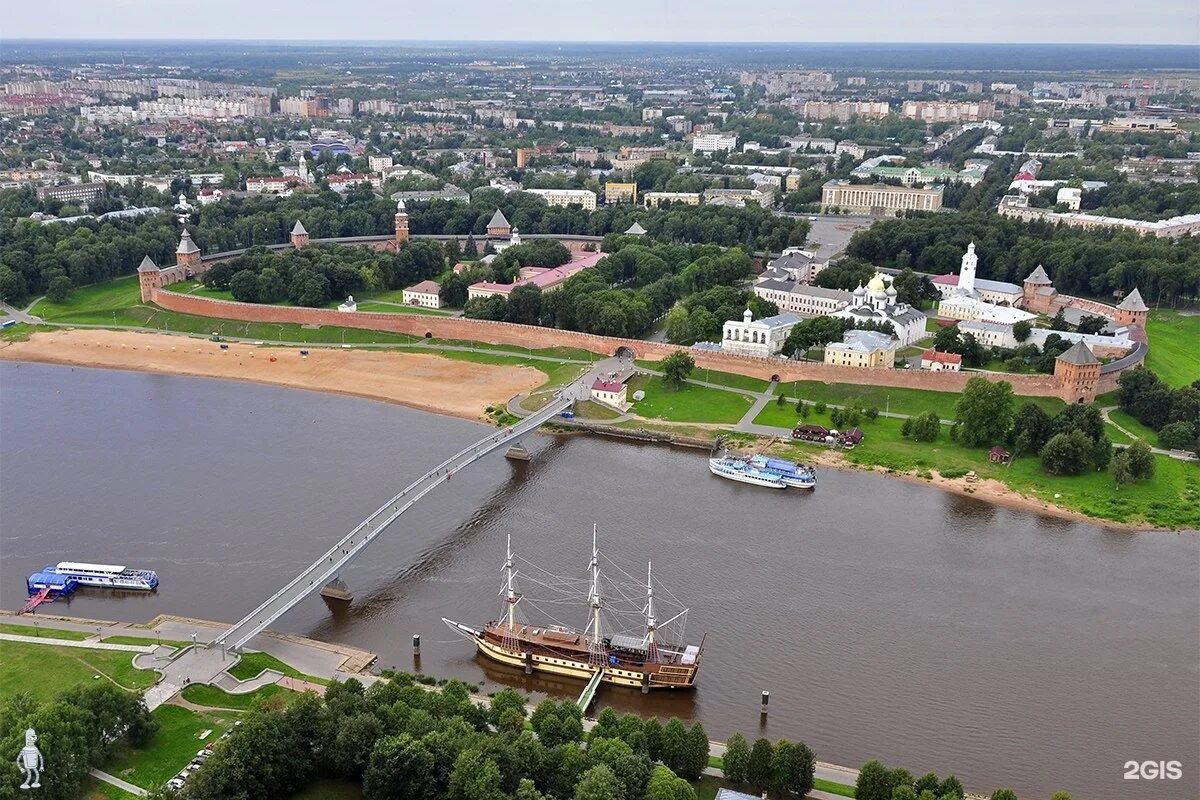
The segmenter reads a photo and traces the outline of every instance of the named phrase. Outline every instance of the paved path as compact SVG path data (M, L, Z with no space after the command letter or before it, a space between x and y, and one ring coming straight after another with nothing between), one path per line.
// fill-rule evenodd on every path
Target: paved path
M97 769L91 769L89 773L92 777L116 787L130 794L141 797L149 795L147 791L137 786L101 770Z
M25 309L18 309L6 303L0 301L0 309L7 313L8 316L22 323L31 324L41 324L43 321L39 318L28 313L28 310L32 308L41 298L37 298Z
M1111 425L1131 439L1145 441L1142 437L1127 429L1111 419L1110 412L1119 408L1113 405L1099 409L1105 422ZM1189 451L1179 450L1169 450L1151 446L1151 452L1178 460L1189 461L1197 460L1198 455ZM1124 448L1129 446L1124 444L1113 444L1117 448Z

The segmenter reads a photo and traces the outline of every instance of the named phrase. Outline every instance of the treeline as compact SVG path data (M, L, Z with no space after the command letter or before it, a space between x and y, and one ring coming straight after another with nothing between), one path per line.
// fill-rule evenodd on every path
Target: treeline
M1117 289L1126 292L1137 286L1150 303L1195 297L1200 283L1200 240L1196 237L1167 238L1145 237L1129 232L1086 231L1038 222L1029 223L980 212L916 215L910 218L883 221L855 233L847 247L847 255L875 265L940 274L956 272L968 244L974 241L979 258L978 277L1020 284L1037 265L1044 265L1059 292L1091 296L1107 296Z
M1154 457L1147 445L1140 441L1114 455L1112 443L1107 435L1103 416L1095 405L1071 404L1053 417L1035 403L1027 401L1017 410L1011 384L1005 381L990 381L981 376L969 380L955 404L955 421L950 431L951 438L969 447L985 447L1003 442L1013 448L1012 457L1036 454L1045 473L1053 475L1079 475L1089 471L1110 470L1117 486L1150 478L1155 472ZM914 426L909 433L915 438L934 442L941 430L935 430L931 439L920 435L920 428Z
M1154 373L1142 365L1121 373L1118 379L1118 402L1121 409L1157 433L1160 447L1200 452L1200 378L1189 386L1173 389L1165 383Z
M395 252L377 251L370 248L342 246L324 247L313 245L297 250L270 251L258 246L237 257L215 263L204 275L204 285L216 289L228 289L236 300L254 303L277 303L285 300L295 305L317 307L365 290L396 289L440 274L445 269L445 257L442 247L435 242L411 241Z
M571 701L544 700L528 717L523 696L511 689L498 692L487 705L472 702L467 686L454 680L438 690L423 688L409 675L397 674L366 689L357 680L331 683L323 700L310 692L299 696L284 708L269 705L253 710L176 795L184 800L223 800L234 797L256 800L290 796L320 777L362 782L363 800L696 800L691 784L708 765L709 736L698 723L689 727L674 718L667 724L606 711L585 737L579 708Z
M1158 220L1183 215L1200 213L1200 184L1162 183L1149 183L1120 180L1101 188L1086 191L1081 198L1081 210L1111 216L1147 220Z
M779 314L779 310L776 304L755 295L751 291L728 286L720 286L690 295L668 313L666 319L666 340L673 344L690 345L700 341L722 341L724 322L731 320L741 320L747 307L751 310L754 320Z
M65 297L74 287L105 281L134 271L147 254L158 264L173 263L179 235L169 214L158 214L131 220L112 219L101 222L91 218L72 224L44 224L28 218L26 198L19 190L0 191L0 299L15 304L51 291L58 297Z
M961 332L957 324L941 328L934 335L933 348L938 351L958 354L962 356L964 366L977 368L983 367L993 360L1003 362L1004 370L1015 373L1030 372L1053 374L1057 357L1072 347L1074 343L1056 334L1049 334L1040 348L1035 344L1025 342L1032 328L1028 320L1014 324L1014 336L1021 343L1015 348L1007 348L998 346L986 347L970 332Z
M7 765L0 773L0 797L36 796L40 800L75 800L83 795L89 780L89 770L100 766L124 740L138 747L146 744L160 725L148 711L141 697L105 681L74 686L48 702L40 702L25 693L8 694L0 708L0 751L6 754ZM25 745L26 729L33 729L38 737L44 766L40 776L40 788L27 792L19 788L25 777L23 770L16 768L12 761Z
M408 210L413 234L480 236L486 233L487 223L498 207L510 224L524 233L588 235L602 236L625 231L637 221L655 238L670 242L703 243L780 251L785 247L803 245L810 227L808 221L774 216L769 210L750 204L743 208L715 206L671 206L647 209L629 203L606 206L590 212L578 207L549 206L541 197L520 192L504 193L501 189L476 190L470 204L441 201L413 204Z
M465 315L475 318L512 321L618 337L638 337L685 296L720 286L727 286L744 280L752 272L752 260L739 248L724 250L712 245L677 245L645 241L639 238L618 236L606 239L605 247L614 249L594 267L574 275L555 291L543 294L536 286L524 285L515 287L507 298L495 296L468 301Z

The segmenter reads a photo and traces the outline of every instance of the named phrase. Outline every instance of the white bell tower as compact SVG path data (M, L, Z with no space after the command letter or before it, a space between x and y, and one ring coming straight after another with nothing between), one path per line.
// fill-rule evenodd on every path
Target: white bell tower
M958 289L964 294L973 295L975 291L975 283L978 258L975 252L975 246L973 242L968 245L967 250L962 259L958 284Z

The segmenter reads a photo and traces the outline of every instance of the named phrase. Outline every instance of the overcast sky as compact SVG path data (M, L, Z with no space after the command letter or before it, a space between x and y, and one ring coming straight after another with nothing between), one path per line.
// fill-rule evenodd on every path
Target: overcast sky
M1187 0L753 0L744 3L721 0L384 0L295 0L285 3L245 0L10 0L0 20L0 38L56 38L454 40L649 41L934 42L1200 44L1200 1Z

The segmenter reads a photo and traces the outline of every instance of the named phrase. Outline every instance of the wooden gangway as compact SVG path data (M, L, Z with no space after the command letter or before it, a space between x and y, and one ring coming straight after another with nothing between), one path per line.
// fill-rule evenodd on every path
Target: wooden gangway
M603 677L603 667L598 667L579 696L577 704L581 712L585 714L594 700L597 691Z

